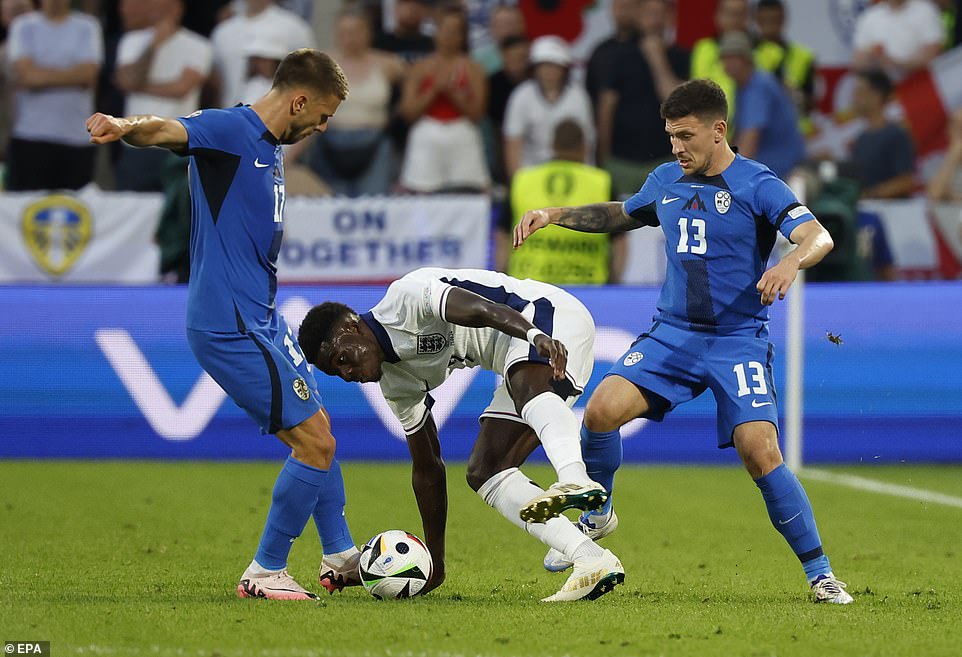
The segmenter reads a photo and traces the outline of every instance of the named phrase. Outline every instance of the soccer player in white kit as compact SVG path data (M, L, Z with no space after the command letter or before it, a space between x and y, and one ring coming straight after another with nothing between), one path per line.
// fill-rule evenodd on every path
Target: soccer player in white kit
M468 462L467 479L472 489L507 519L570 557L576 567L564 586L545 602L598 598L624 580L623 564L608 550L603 550L560 513L567 508L598 508L607 498L606 490L587 476L580 449L580 424L570 407L586 386L593 368L594 323L586 308L570 294L554 286L531 280L518 280L494 271L422 268L394 281L381 301L370 312L359 314L341 303L327 302L309 311L297 336L306 358L326 374L357 382L378 381L385 399L404 428L413 463L413 484L434 569L428 590L441 584L445 578L444 555L447 504L445 471L429 391L440 385L454 369L478 366L504 376L480 419L481 428ZM546 491L531 482L518 468L540 441L560 480Z

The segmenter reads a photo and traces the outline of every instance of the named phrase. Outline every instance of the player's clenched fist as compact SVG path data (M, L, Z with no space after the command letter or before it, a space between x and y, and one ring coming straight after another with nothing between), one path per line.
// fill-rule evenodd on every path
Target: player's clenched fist
M122 138L126 132L126 128L129 123L124 119L115 117L98 112L89 117L86 122L86 128L90 136L90 142L96 144L103 144L113 142Z
M522 218L515 228L514 234L513 245L516 249L534 232L551 224L547 210L540 209L538 210L530 210L525 213Z

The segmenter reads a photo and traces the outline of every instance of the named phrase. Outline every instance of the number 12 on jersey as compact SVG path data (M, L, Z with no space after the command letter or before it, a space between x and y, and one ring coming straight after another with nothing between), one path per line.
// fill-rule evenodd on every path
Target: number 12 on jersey
M685 217L681 217L678 222L680 234L679 241L676 251L678 253L690 253L698 255L707 253L706 224L705 219L695 218L689 219ZM689 231L689 220L691 230Z

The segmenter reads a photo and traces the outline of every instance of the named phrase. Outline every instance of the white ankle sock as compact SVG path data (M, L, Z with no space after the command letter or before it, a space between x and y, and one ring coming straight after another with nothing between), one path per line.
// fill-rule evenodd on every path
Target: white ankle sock
M560 397L552 392L545 392L530 400L521 410L522 417L538 436L548 458L558 475L558 480L567 483L587 483L591 481L586 472L581 452L580 435L580 425L574 413Z
M252 561L247 570L248 573L255 576L263 576L270 575L279 572L284 569L274 570L267 569L260 565L256 560L252 560Z
M530 500L544 492L515 467L495 475L482 485L478 492L485 502L496 509L513 524L524 529L547 545L567 555L572 555L586 543L597 549L597 556L601 556L603 551L581 532L564 516L553 518L545 523L525 523L520 517L520 511ZM589 546L586 558L592 558L593 551Z
M349 548L339 553L325 554L323 558L325 562L332 566L334 568L339 568L345 565L352 557L360 552L355 545Z

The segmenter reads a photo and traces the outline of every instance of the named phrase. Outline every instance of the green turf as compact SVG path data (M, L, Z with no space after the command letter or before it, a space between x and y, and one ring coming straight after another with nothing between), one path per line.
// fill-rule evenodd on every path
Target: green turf
M962 509L858 491L825 482L808 482L827 553L857 599L849 608L811 604L796 560L769 524L759 493L741 470L719 468L627 467L620 472L616 500L622 527L606 541L628 568L627 584L597 602L550 606L537 601L560 587L564 577L541 570L542 546L488 509L463 483L463 466L449 466L450 514L447 584L423 599L380 603L357 589L313 603L279 603L236 599L233 588L255 549L278 464L4 462L0 464L0 640L50 640L54 655L165 655L279 657L392 655L396 657L513 656L745 655L750 657L827 655L958 656L962 649ZM389 528L420 529L406 465L346 464L348 516L357 541ZM962 468L903 467L844 471L893 482L958 494ZM290 571L314 590L320 547L311 525L293 550ZM552 478L544 467L529 470L545 484Z

